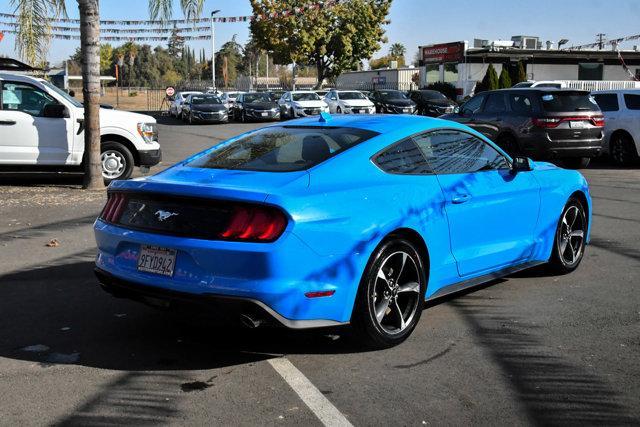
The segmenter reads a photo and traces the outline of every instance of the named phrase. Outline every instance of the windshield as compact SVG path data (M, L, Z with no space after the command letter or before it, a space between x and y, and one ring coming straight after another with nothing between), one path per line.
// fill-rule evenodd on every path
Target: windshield
M564 112L587 111L600 111L600 110L595 100L589 94L584 92L560 91L556 92L542 93L541 96L543 109L548 112Z
M408 98L403 92L397 91L381 91L379 93L381 98L384 100L409 99Z
M421 93L422 99L429 100L447 99L445 95L440 92L436 91L422 91Z
M62 97L76 107L82 108L83 104L72 97L66 92L47 81L42 80L41 83L49 89L51 90Z
M527 88L532 86L533 84L533 82L520 82L522 83L518 83L512 87L516 88Z
M271 99L269 95L265 93L254 93L250 94L245 94L243 98L243 99L245 103L264 102L271 102Z
M341 100L362 100L367 98L361 93L359 92L341 92L340 91L339 96Z
M189 167L219 169L285 172L303 170L318 164L339 153L376 135L376 132L361 129L341 127L330 128L324 127L305 127L283 126L265 128L226 144L222 144L189 163Z
M293 101L309 101L320 100L320 98L316 93L312 92L304 92L302 93L293 93L292 96Z
M193 95L195 96L191 96L191 102L193 105L212 104L220 104L222 103L220 99L216 96L212 95Z

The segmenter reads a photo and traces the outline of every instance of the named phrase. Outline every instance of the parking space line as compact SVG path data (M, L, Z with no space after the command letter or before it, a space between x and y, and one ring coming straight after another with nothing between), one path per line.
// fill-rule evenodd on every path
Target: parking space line
M270 364L275 370L288 384L321 422L326 426L353 426L340 411L307 379L305 375L301 372L286 358L267 359Z

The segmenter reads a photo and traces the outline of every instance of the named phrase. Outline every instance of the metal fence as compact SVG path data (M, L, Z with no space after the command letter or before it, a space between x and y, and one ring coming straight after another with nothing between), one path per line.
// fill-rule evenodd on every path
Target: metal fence
M412 82L390 82L383 84L379 84L367 82L360 82L356 83L338 83L336 86L337 89L346 90L361 90L365 91L382 90L398 90L403 91L416 90L419 88L418 85Z

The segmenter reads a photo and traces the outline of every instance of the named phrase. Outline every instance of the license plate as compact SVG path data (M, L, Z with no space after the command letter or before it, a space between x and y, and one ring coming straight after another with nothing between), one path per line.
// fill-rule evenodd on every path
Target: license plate
M262 112L261 115L262 117L266 117L269 115L265 112Z
M584 129L586 126L584 121L570 121L569 124L570 124L570 128L575 129Z
M410 108L406 108L405 107L404 112L411 112L411 109Z
M176 255L177 250L173 249L165 248L155 246L141 245L139 257L137 263L137 270L171 277L174 271Z

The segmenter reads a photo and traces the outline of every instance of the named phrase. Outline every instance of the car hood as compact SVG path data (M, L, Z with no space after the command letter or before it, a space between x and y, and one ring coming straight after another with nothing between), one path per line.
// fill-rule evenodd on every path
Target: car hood
M100 108L100 126L103 127L111 126L120 127L130 127L126 126L132 122L134 123L133 127L135 128L136 123L142 122L149 123L155 123L156 119L148 115L113 109L108 109Z
M195 111L210 112L221 111L226 110L226 107L222 104L201 104L199 105L192 105L192 110Z
M306 188L309 184L309 175L307 171L284 172L267 172L196 168L179 164L155 175L147 177L124 181L115 181L111 184L110 189L122 189L155 192L196 197L215 198L264 202L269 195L277 192L281 193L284 188Z
M383 100L381 101L383 104L402 107L415 106L415 104L412 100L406 99L391 99L389 100Z
M364 99L366 100L348 100L340 101L347 107L372 107L373 103L371 101Z
M305 108L317 108L324 107L327 105L324 101L320 100L311 100L307 101L293 101L294 104L297 104Z
M271 109L276 108L278 107L276 103L274 102L255 102L251 103L245 103L244 106L245 108L258 109Z

